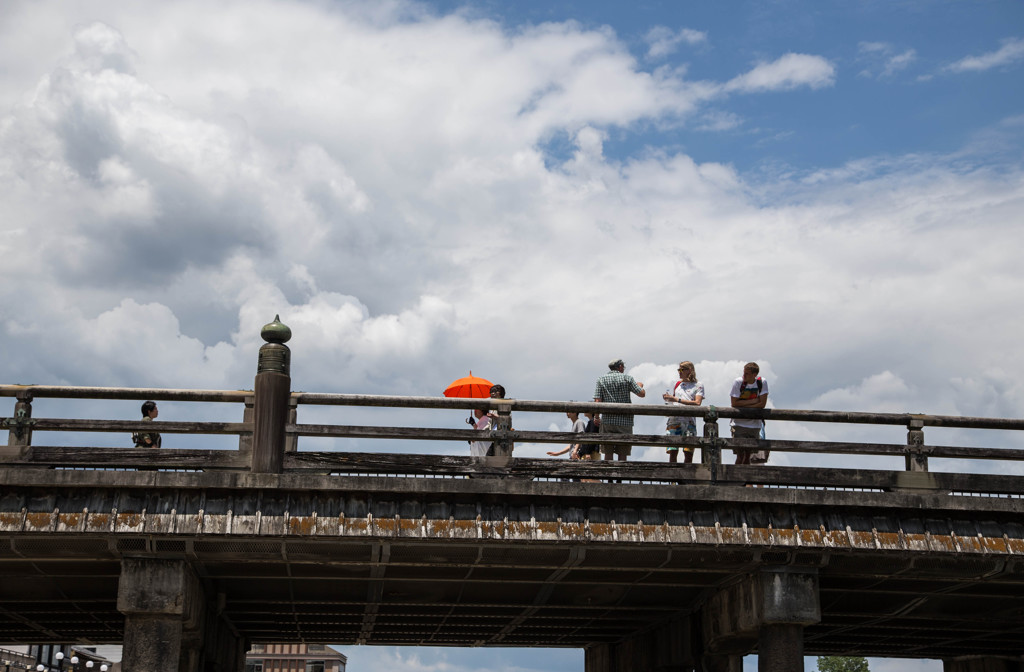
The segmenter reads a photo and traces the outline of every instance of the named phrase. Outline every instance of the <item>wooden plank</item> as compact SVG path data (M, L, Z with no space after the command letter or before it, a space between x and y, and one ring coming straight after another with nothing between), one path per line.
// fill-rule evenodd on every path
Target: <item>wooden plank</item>
M26 466L77 467L193 469L212 468L248 468L248 456L234 450L174 449L42 446L31 446L23 456L5 459L0 465L4 467L22 465Z
M749 418L807 422L822 422L852 424L874 424L906 426L919 420L924 426L1024 430L1024 419L950 416L903 413L877 413L787 409L750 410L727 407L671 407L659 404L624 404L505 399L499 401L510 407L513 412L548 412L563 413L567 411L630 414L628 415L706 417L711 413L720 418ZM292 399L301 404L355 406L466 409L479 408L498 411L499 400L483 399L452 399L440 397L405 397L373 395L307 393L292 393Z
M589 411L654 416L669 416L676 415L706 418L710 413L719 418L754 418L781 421L895 425L907 426L912 422L920 422L922 426L1015 430L1024 430L1024 418L993 418L902 413L880 413L785 409L750 410L727 407L671 407L660 404L621 404L508 399L504 400L319 393L292 392L291 401L304 404L405 408L463 409L482 408L497 411L501 405L520 412L584 412ZM134 399L223 402L241 403L254 392L245 390L205 390L34 385L0 385L0 397L14 397L27 394L35 398Z
M462 441L499 440L506 437L514 441L528 443L559 443L564 444L581 442L580 434L568 432L502 431L497 430L485 433L471 429L426 428L305 424L286 425L286 431L300 436L350 438ZM584 440L588 443L604 443L646 445L685 445L700 446L703 439L690 437L685 438L662 435L617 435L591 434Z
M107 420L73 419L34 418L33 431L115 432L155 431L161 433L186 433L215 435L251 433L253 429L253 423L204 422L154 422L138 420Z
M490 462L462 456L319 452L299 452L285 456L285 471L325 471L355 474L444 475L487 473L506 475L512 478L593 478L605 480L708 483L711 478L709 470L701 464L602 461L588 462L523 458L513 458L505 468L495 459ZM1024 478L1017 476L936 472L915 473L900 471L831 468L721 465L717 471L716 483L723 485L756 484L770 486L810 488L860 489L885 491L906 489L1004 494L1024 494Z
M20 394L29 394L34 398L114 399L168 401L189 401L243 403L247 396L252 396L253 391L239 390L171 389L151 388L95 387L38 385L7 385L0 385L0 397L14 397Z

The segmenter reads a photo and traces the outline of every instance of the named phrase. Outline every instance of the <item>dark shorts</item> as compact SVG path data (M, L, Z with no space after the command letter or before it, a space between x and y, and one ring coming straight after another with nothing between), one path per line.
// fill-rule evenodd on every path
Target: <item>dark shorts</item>
M761 427L739 427L733 426L731 429L733 438L752 439L759 440L761 437ZM750 464L763 464L767 462L770 451L764 450L751 451L747 450L733 449L734 454L750 453Z
M623 456L627 456L631 455L631 445L625 444L601 444L601 449L606 459L611 459L613 455ZM605 434L632 434L632 426L601 424L600 433Z

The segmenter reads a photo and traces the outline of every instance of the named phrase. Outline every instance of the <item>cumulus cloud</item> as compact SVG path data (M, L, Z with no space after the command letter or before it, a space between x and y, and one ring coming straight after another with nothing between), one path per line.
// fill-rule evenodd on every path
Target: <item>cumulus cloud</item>
M689 80L682 70L644 71L614 33L568 23L505 29L491 21L413 11L401 2L366 13L358 6L260 1L257 10L244 3L161 3L142 10L117 2L43 23L40 58L19 58L35 71L34 83L0 113L0 199L5 213L0 274L0 335L5 351L26 353L7 362L7 377L19 382L245 388L251 385L261 326L278 314L293 330L293 386L303 390L434 395L469 370L504 384L515 398L587 399L611 356L639 365L652 386L668 385L680 358L694 360L716 403L727 403L728 384L747 359L763 363L777 408L869 403L883 373L907 386L883 399L916 410L1016 415L1020 389L991 372L1024 365L1017 353L1018 316L1006 310L1024 290L1014 254L1022 242L1017 220L1024 198L1019 164L991 167L961 154L872 158L758 182L725 161L699 161L678 148L653 147L621 157L608 144L653 122L731 128L742 121L727 105L731 94L823 88L835 82L835 66L823 57L791 53L723 82ZM544 429L563 418L523 415L516 427ZM27 29L29 13L0 28L0 38ZM53 55L48 33L64 29L62 54ZM564 153L547 151L553 136L566 139ZM821 428L797 429L801 436L821 436Z
M648 46L647 57L653 60L660 59L672 54L683 44L696 45L707 42L707 32L686 28L674 30L665 26L654 26L645 34L644 39Z
M993 68L1010 65L1024 59L1024 39L1018 38L1010 38L1002 41L1000 49L977 56L967 56L945 67L946 71L956 73L985 71Z
M723 87L728 93L733 91L747 93L767 91L783 91L805 86L815 89L832 86L835 80L835 66L823 57L806 54L789 53L771 62L761 62L749 71L728 81Z

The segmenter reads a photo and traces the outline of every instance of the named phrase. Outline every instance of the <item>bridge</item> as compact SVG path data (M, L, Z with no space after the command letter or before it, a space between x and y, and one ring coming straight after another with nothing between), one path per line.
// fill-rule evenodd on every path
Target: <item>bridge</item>
M289 348L276 322L266 328L252 391L0 385L0 396L15 400L12 416L1 420L10 436L0 455L0 643L124 643L124 670L151 672L241 670L249 642L303 642L340 644L584 648L586 672L655 671L737 672L744 654L757 653L760 670L801 670L804 654L936 658L951 672L994 672L1024 669L1024 476L1012 475L1024 449L928 445L928 428L955 427L1006 433L1024 430L1023 420L924 415L646 405L305 393L291 391ZM613 435L607 443L695 446L701 463L604 462L308 450L316 437L458 442L480 438L470 429L299 423L300 409L334 407L405 409L489 409L500 419L490 437L507 449L513 442L568 444L579 437L569 433L513 430L512 415L625 410L637 415L687 414L703 418L704 436ZM229 448L145 449L37 444L32 435L76 436L153 429L139 421L35 417L32 405L41 399L145 400L233 405L239 422L159 422L160 433L229 438ZM718 425L733 417L907 427L906 444L726 439ZM896 457L906 467L898 470L725 465L736 447L780 452ZM1000 462L1000 475L930 469L937 459Z

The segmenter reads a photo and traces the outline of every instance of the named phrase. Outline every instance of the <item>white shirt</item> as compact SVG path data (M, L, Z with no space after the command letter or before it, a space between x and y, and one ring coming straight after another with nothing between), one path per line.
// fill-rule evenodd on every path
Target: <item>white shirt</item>
M485 457L492 443L490 440L482 441L472 441L470 447L471 457ZM491 416L485 415L476 420L474 427L478 430L487 431L491 430Z
M769 392L768 383L764 378L760 379L761 383L760 393L758 393L758 388L757 381L748 385L743 384L743 378L742 376L734 381L730 394L731 398L748 399L752 399L761 396L766 396ZM763 421L759 419L748 419L734 418L731 422L732 426L754 428L761 428L763 425Z

